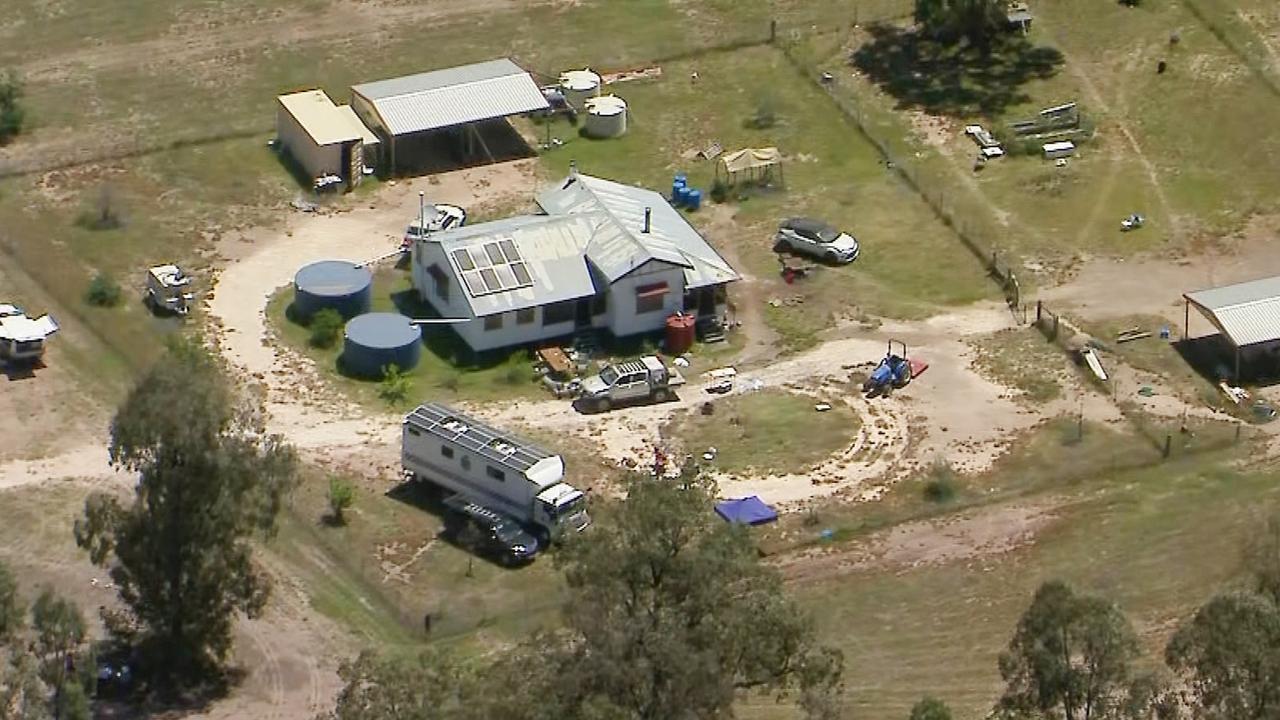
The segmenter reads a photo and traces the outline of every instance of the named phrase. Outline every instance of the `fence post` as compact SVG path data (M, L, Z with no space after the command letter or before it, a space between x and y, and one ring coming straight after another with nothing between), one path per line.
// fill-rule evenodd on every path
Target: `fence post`
M1042 320L1043 306L1042 300L1037 300L1036 307L1036 324L1039 326Z
M1163 458L1168 459L1171 453L1171 441L1172 437L1171 434L1166 434L1166 436L1163 451Z
M769 43L772 44L776 42L777 26L777 19L771 19L770 24L769 39Z

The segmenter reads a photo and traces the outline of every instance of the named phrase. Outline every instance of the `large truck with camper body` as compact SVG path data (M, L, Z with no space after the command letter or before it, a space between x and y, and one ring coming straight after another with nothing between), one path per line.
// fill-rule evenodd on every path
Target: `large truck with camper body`
M561 456L440 404L427 402L404 417L402 437L402 467L408 479L433 485L516 521L525 527L544 544L566 531L575 532L585 529L590 524L584 493L564 481L564 463Z

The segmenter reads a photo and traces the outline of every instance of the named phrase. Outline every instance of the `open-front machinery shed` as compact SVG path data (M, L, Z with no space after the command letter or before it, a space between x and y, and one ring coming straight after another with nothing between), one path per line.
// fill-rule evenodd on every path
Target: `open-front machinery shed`
M494 129L511 131L504 121L506 117L548 109L550 105L530 74L506 58L352 86L352 106L361 119L382 139L386 163L393 174L404 168L430 164L434 159L427 156L440 151L441 143L463 157L474 157L481 153L491 161L496 158L488 140Z
M1194 307L1218 330L1234 351L1234 381L1240 381L1242 357L1276 348L1280 342L1280 275L1256 280L1208 289L1184 294L1185 306L1184 339L1189 339L1190 308Z

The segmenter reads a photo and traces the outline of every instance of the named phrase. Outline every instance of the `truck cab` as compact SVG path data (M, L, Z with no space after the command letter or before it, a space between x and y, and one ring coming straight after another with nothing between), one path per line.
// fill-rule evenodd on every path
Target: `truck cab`
M548 488L536 496L534 524L545 529L551 538L558 537L566 532L581 532L589 526L591 521L586 509L585 493L566 484L562 483Z
M679 373L666 367L656 356L646 356L639 359L605 366L597 375L586 378L582 383L582 394L576 402L585 408L598 412L604 412L617 405L641 401L665 402L673 397L672 389L685 381Z

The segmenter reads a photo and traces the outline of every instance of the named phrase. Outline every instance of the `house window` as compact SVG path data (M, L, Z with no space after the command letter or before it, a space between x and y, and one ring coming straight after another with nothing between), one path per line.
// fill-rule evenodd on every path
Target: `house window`
M668 286L666 282L636 286L636 315L660 311L664 308L666 295L668 291Z
M536 311L535 308L525 308L516 311L516 321L518 325L523 325L532 324L535 320Z
M432 280L433 284L433 289L436 295L443 300L448 301L450 292L450 283L448 275L436 264L432 264L428 269L428 273Z
M443 457L452 459L454 456L454 452L452 448L447 446L441 446L441 454Z
M575 317L576 306L574 301L565 301L548 305L543 308L543 325L545 326L571 322Z
M503 325L503 314L497 314L484 317L484 329L487 331L494 331L502 329Z
M501 482L505 480L505 473L501 470L490 466L486 466L487 475L491 478Z

